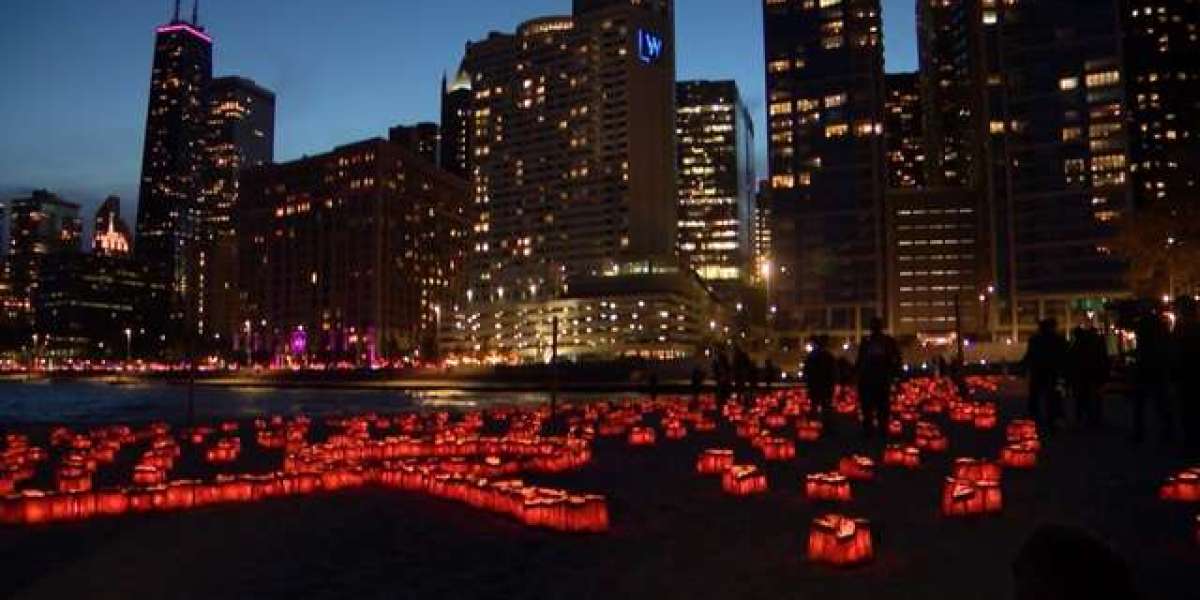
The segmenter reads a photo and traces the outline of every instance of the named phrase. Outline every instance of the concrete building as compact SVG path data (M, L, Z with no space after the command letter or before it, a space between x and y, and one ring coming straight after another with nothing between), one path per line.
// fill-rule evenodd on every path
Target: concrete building
M753 276L754 236L754 199L757 182L754 170L754 142L753 123L734 81L685 81L677 84L676 117L678 146L679 200L678 245L680 253L701 278L720 292L722 287L745 286Z
M436 353L436 330L445 310L459 293L472 222L467 184L398 143L375 139L343 146L323 155L252 169L243 174L238 210L239 274L243 296L238 348L280 361L336 361L363 365Z
M825 332L857 337L874 317L886 317L884 202L885 148L883 139L885 94L880 4L878 0L815 1L811 0L765 0L763 4L765 31L767 97L775 273L772 286L783 318L801 332Z

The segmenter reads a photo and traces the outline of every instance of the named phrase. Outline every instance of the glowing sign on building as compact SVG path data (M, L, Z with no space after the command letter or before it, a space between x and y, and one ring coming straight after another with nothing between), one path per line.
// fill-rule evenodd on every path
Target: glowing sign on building
M638 29L638 56L640 61L646 64L652 64L657 62L662 58L665 46L664 40L662 36L652 32Z

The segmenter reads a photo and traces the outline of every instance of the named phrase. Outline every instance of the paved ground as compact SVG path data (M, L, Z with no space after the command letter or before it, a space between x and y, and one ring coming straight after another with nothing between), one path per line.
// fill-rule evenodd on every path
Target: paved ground
M872 519L877 535L877 562L862 569L841 571L809 564L804 557L808 522L828 508L803 499L800 482L803 473L834 468L838 457L854 451L878 452L879 444L864 444L843 420L839 436L801 447L797 461L768 467L772 492L759 498L737 499L721 494L718 481L693 474L693 459L704 448L728 445L746 460L758 455L728 431L635 450L618 440L600 440L593 464L579 472L539 481L608 495L613 527L609 534L581 537L528 530L506 519L434 499L376 490L30 530L0 529L0 595L33 598L94 597L298 597L547 598L973 598L1011 598L1010 563L1020 545L1040 522L1061 522L1084 526L1109 541L1130 559L1144 598L1195 598L1200 555L1190 528L1200 506L1166 505L1155 497L1163 476L1189 464L1177 451L1163 445L1130 446L1121 430L1092 433L1069 431L1047 440L1041 466L1033 472L1006 472L1004 515L977 521L946 520L938 513L939 484L953 456L992 456L999 447L1003 428L983 434L952 426L951 451L914 472L883 470L876 482L857 486L848 513ZM1002 407L1011 415L1020 403L1012 396ZM1109 414L1121 418L1118 404Z

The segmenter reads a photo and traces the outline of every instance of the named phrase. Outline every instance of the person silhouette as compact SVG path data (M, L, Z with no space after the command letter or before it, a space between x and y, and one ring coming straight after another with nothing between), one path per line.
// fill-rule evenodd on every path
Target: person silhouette
M1135 326L1136 346L1134 350L1133 429L1133 441L1140 443L1145 439L1145 413L1147 404L1153 404L1159 422L1160 436L1164 441L1169 441L1173 434L1172 416L1169 404L1169 377L1171 369L1170 333L1164 319L1154 310L1140 316Z
M1012 565L1015 600L1091 600L1103 598L1135 600L1137 596L1130 567L1124 558L1109 546L1091 534L1078 528L1061 525L1043 525L1024 543Z
M1107 382L1110 371L1110 364L1104 340L1096 330L1086 323L1073 330L1072 338L1068 353L1068 379L1076 410L1076 421L1082 425L1093 426L1099 425L1101 420L1100 401L1100 389Z
M872 436L876 430L886 432L889 418L891 386L900 373L902 359L896 341L884 333L882 319L876 318L871 321L870 334L861 342L856 366L859 396L863 415L863 435L868 438Z
M1200 358L1200 316L1195 299L1186 296L1180 298L1176 304L1177 321L1174 333L1173 347L1174 355L1174 379L1181 410L1182 422L1187 447L1193 453L1200 448L1200 367L1197 363Z
M1063 374L1067 351L1067 343L1057 331L1057 321L1053 319L1045 319L1039 323L1038 331L1029 340L1026 354L1022 361L1029 373L1028 415L1048 431L1053 431L1061 412L1061 399L1058 392L1059 379Z
M812 339L812 350L805 361L803 377L810 397L817 412L824 424L825 430L829 430L832 424L833 402L837 381L837 361L828 349L829 336L819 335Z

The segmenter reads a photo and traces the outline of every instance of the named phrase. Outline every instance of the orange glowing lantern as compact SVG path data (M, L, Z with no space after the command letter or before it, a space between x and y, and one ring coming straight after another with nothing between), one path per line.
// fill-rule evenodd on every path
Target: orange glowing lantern
M805 488L806 496L811 500L843 502L849 502L852 498L851 484L848 478L838 473L815 473L807 476Z
M1036 467L1037 463L1037 450L1027 442L1008 445L1001 450L1000 458L1000 462L1004 467L1016 469L1030 469Z
M670 440L679 440L685 438L687 433L686 427L680 421L673 421L665 426L664 433L665 437Z
M141 486L153 486L162 484L165 479L165 472L157 467L150 465L137 465L134 469L132 479L135 484Z
M697 473L704 475L722 474L734 465L734 454L732 450L724 449L710 449L704 451L697 460L696 469Z
M979 430L990 430L996 427L998 423L998 418L995 404L982 404L976 406L973 421L974 427Z
M841 567L846 567L864 564L873 560L874 554L869 522L862 519L854 519L834 514L830 514L814 520L810 531L808 547L808 556L811 561Z
M1200 502L1200 467L1181 472L1169 478L1160 489L1160 499L1177 502Z
M796 456L796 449L793 441L786 438L768 438L761 441L760 448L763 453L765 459L771 461L781 461L794 459Z
M887 466L899 466L914 469L920 466L920 449L913 447L892 444L885 447L883 464Z
M745 496L767 492L768 487L766 475L758 470L754 465L734 465L725 471L722 478L722 488L726 493L738 496Z
M823 422L816 420L805 420L797 423L796 430L797 439L808 442L818 441L821 437L823 432Z
M903 421L896 419L891 419L888 423L888 435L891 437L901 437L904 433L904 425Z
M636 426L630 429L628 435L628 443L633 446L643 446L654 445L656 441L656 436L655 431L652 427Z
M849 479L860 481L867 481L873 479L875 463L872 459L864 456L855 455L848 457L843 457L839 463L839 473Z
M752 417L737 424L736 429L736 436L743 438L748 438L752 439L756 437L760 434L761 428L757 420Z
M985 480L972 482L967 480L950 477L946 479L943 489L942 506L943 514L947 516L966 516L988 514L1000 512L1003 506L1001 489L998 482Z
M984 481L998 481L1001 479L1003 470L1001 465L993 462L977 460L970 458L960 458L955 461L954 466L954 477L960 479L973 482Z

